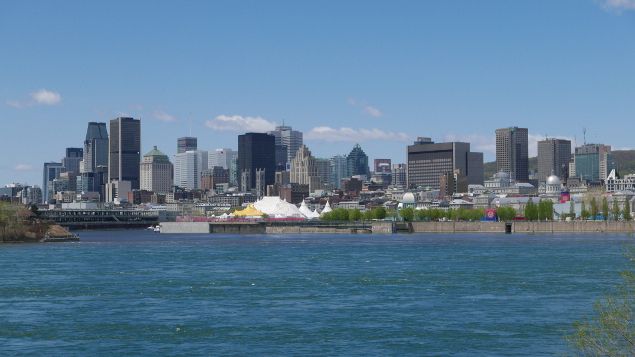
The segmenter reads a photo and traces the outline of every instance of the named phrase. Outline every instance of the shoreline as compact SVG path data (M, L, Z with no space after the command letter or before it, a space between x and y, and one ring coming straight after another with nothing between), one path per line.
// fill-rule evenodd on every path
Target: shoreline
M537 222L520 221L506 222L401 222L381 221L373 221L361 223L349 223L315 222L282 224L269 222L165 222L161 223L161 233L166 234L312 234L350 234L363 233L380 234L445 233L505 233L509 234L520 233L574 233L578 234L599 233L620 233L631 234L635 233L635 222L595 221L577 221L565 222L559 221Z

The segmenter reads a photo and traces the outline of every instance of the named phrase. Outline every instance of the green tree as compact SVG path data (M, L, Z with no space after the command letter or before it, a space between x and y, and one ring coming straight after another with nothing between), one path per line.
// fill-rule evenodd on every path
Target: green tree
M358 209L353 209L348 212L348 219L353 222L360 221L362 218L362 214L360 210Z
M516 216L516 211L514 208L510 207L501 207L497 209L497 215L499 220L502 221L509 221L513 220Z
M376 219L382 220L386 218L387 214L387 212L385 208L381 206L380 207L374 208L372 212L373 212L373 218Z
M605 221L608 220L609 212L609 207L608 202L606 197L603 197L601 206L602 208L602 212L603 218Z
M409 208L404 208L399 211L401 212L399 212L404 221L408 222L412 222L414 218L414 213L415 215L414 209L407 207Z
M598 214L598 205L595 197L593 197L590 204L591 206L591 216L593 220L595 220Z
M626 254L631 266L629 269L621 273L622 281L616 293L609 295L595 303L595 316L589 320L577 322L574 325L575 332L566 338L581 356L635 356L635 317L633 308L635 307L635 271L633 267L635 260L632 250Z
M613 199L613 202L611 215L613 220L618 221L620 216L620 210L617 200Z
M581 217L583 220L587 220L589 218L590 214L590 212L586 209L586 205L585 201L582 201L581 206Z
M526 219L530 221L533 221L537 219L538 213L538 209L531 198L530 198L525 206L524 213Z
M623 212L622 216L625 221L631 221L632 219L631 211L630 206L630 201L628 200L626 200L624 205Z
M362 215L363 220L370 220L374 219L374 217L373 210L366 210Z

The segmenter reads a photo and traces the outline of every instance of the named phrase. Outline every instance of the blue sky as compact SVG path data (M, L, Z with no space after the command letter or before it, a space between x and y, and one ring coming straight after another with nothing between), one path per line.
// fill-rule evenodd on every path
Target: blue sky
M632 148L635 113L635 0L449 1L128 1L7 1L0 3L0 153L0 183L21 182L40 184L42 162L61 160L65 147L82 146L87 121L106 121L124 113L142 119L142 149L147 152L154 144L169 155L175 152L176 138L191 133L199 138L200 148L236 147L236 135L247 130L263 130L282 121L305 133L306 143L316 156L325 157L347 153L357 141L371 158L388 157L399 163L405 160L405 146L417 136L431 136L435 141L456 140L471 141L475 150L484 151L487 159L493 159L494 130L499 127L528 126L532 142L546 135L582 140L582 128L587 128L587 141L602 142L621 148Z

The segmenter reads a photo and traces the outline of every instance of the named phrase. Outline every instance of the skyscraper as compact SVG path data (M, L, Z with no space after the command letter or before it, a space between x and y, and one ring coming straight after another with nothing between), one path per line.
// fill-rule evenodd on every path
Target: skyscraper
M175 155L174 166L174 185L187 190L197 190L201 188L201 176L203 171L208 169L208 151L188 151L184 153L179 153Z
M342 179L348 177L348 169L347 160L346 156L342 155L338 155L330 158L331 170L331 185L335 188L342 189Z
M52 197L56 192L49 192L50 185L48 184L59 178L60 174L63 170L63 167L62 163L56 162L46 162L43 166L43 173L42 196L42 203L47 203Z
M215 167L221 167L224 169L229 169L231 165L231 161L237 156L237 151L227 148L223 148L222 149L218 149L209 152L208 161L208 167L210 170Z
M80 175L80 164L83 158L83 148L67 148L65 156L62 160L63 170L66 172L70 173L74 176ZM75 188L72 189L75 190Z
M153 150L145 154L143 157L140 168L140 188L143 190L151 191L155 193L166 194L171 192L173 182L172 178L173 172L173 166L167 155L158 150L157 146L154 146Z
M196 151L197 149L197 138L195 137L182 137L177 139L177 153L184 153L188 151Z
M528 128L509 127L496 130L496 155L497 171L502 172L510 173L511 178L520 182L528 182Z
M605 180L609 172L616 167L611 154L611 146L602 144L586 144L575 149L575 172L577 177L584 181L597 182Z
M276 137L272 135L261 133L248 133L238 136L238 170L239 186L244 189L251 190L256 187L257 170L264 170L264 185L266 186L274 183L275 179L275 147ZM261 185L263 180L260 180Z
M348 172L347 176L350 177L357 175L363 175L370 179L369 164L368 165L369 160L368 157L364 152L359 144L356 144L351 151L347 157L347 164Z
M302 132L293 130L291 126L277 126L274 131L271 131L267 134L275 136L275 145L280 146L286 146L287 156L286 163L290 163L295 156L297 151L303 143L303 136ZM280 147L279 150L283 150Z
M569 176L569 163L571 159L571 141L562 139L549 138L538 142L538 181L545 182L547 178L553 174L562 179L567 179Z
M458 173L458 175L466 177L469 184L483 184L483 154L479 152L470 152L470 143L458 142L434 143L428 138L420 138L412 145L408 146L407 151L408 160L407 167L407 184L410 188L423 187L429 187L433 189L440 189L440 180L443 175Z
M309 185L309 192L314 192L315 190L323 188L323 183L318 175L318 170L316 160L312 155L309 149L304 145L302 145L291 162L290 178L290 182L293 183L305 185Z
M127 117L120 117L110 121L109 158L108 171L109 169L108 181L130 181L132 190L139 189L140 185L141 135L141 127L140 120Z
M94 173L97 166L107 166L108 164L109 138L107 130L106 123L89 122L88 125L86 136L84 143L83 158L83 173Z

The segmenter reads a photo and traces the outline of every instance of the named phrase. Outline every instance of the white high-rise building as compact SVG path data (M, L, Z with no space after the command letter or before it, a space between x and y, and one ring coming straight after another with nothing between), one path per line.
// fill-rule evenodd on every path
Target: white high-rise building
M173 166L166 155L157 149L157 146L154 146L153 150L144 155L140 167L140 188L143 190L151 191L155 193L168 194L171 190L173 181L172 177L173 171Z
M208 169L208 151L186 151L188 152L177 154L175 155L174 166L174 185L187 190L195 190L200 189L201 177L201 172Z
M234 150L227 148L219 149L209 152L208 165L209 170L214 167L221 167L224 169L228 169L231 167L231 163L234 158L237 158L238 153Z

